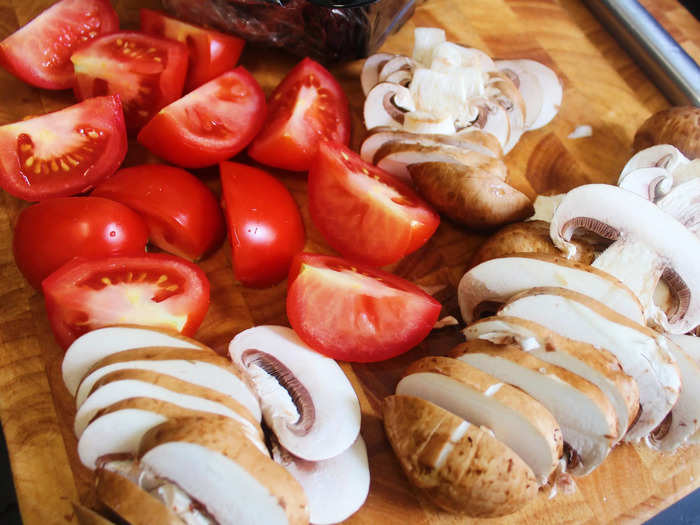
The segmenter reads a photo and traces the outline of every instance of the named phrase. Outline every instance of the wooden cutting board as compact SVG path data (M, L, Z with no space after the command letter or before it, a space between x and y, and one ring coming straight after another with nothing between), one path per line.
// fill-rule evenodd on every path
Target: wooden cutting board
M431 0L419 7L411 21L385 44L384 51L410 54L414 26L445 27L449 40L478 47L499 58L534 58L555 69L564 83L564 100L559 116L544 129L527 133L507 158L512 183L529 193L558 193L587 182L613 182L631 154L630 146L635 129L652 113L669 106L665 99L578 0ZM24 282L13 261L11 245L13 222L25 203L0 192L0 418L7 441L21 513L26 524L76 522L72 502L92 503L90 472L79 464L72 429L73 403L59 376L62 352L52 339L41 296ZM640 522L700 486L700 449L692 447L667 456L641 447L617 446L603 466L578 482L578 492L549 500L545 493L519 513L500 520L504 523ZM405 365L422 355L443 353L461 338L457 329L449 327L433 334L427 341L403 357L372 365L342 365L357 390L363 409L362 433L368 445L372 480L370 494L364 507L347 522L358 524L449 524L469 521L445 514L418 498L405 480L383 434L378 408L381 398L391 393ZM201 263L212 283L212 306L196 337L223 353L231 336L252 325L267 323L285 324L285 283L266 290L247 290L234 281L226 247ZM484 238L444 222L428 245L392 267L393 272L425 285L446 285L441 294L447 312L455 312L454 290L472 252ZM36 90L0 70L0 125L72 104L71 93ZM674 0L644 0L698 61L700 53L700 25ZM242 60L268 93L297 60L276 51L247 48ZM333 69L349 96L353 118L353 146L357 148L365 135L361 119L363 98L358 78L362 61ZM0 39L5 37L52 2L39 0L0 0ZM330 252L308 217L304 177L276 171L301 206L308 234L307 251ZM139 6L157 7L157 1L116 0L124 28L135 27ZM154 159L136 145L130 149L127 165ZM566 138L578 125L591 125L593 136L576 140ZM218 192L216 172L204 170L199 174Z

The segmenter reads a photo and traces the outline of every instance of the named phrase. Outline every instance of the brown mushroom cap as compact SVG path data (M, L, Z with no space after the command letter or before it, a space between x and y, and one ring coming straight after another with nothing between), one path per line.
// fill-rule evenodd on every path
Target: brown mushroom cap
M516 512L537 494L538 486L532 471L512 450L492 436L488 430L482 430L432 403L414 397L393 395L384 399L383 408L385 429L389 440L407 477L431 501L444 509L476 517L496 517Z
M642 124L635 135L633 145L635 152L657 144L670 144L676 147L687 157L691 160L700 157L700 108L686 106L684 107L674 107L655 113Z
M474 166L431 162L407 166L413 181L420 194L442 213L454 220L471 228L482 230L492 229L507 223L524 219L533 213L533 205L528 197L505 182L493 173L499 173L503 161L492 159L485 163Z

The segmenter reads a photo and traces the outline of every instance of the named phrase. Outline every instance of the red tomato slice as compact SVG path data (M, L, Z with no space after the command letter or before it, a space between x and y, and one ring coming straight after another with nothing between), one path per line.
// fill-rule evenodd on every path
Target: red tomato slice
M54 197L67 196L87 191L103 178L114 173L125 157L127 148L127 140L121 103L118 96L94 98L55 112L0 127L0 186L9 193L24 200L33 201Z
M205 184L191 174L181 169L164 165L148 164L119 170L116 174L104 181L93 191L92 195L109 198L124 204L140 214L147 223L151 242L163 250L191 260L197 260L217 248L224 239L226 232L223 215L217 199Z
M357 362L374 362L390 358L410 350L426 337L433 327L441 311L440 303L413 284L394 275L366 266L354 264L340 258L302 252L294 260L290 269L287 299L287 315L291 325L302 340L319 352L334 359Z
M172 39L187 45L189 50L189 65L185 87L185 91L190 91L229 70L234 68L241 54L245 41L239 38L212 30L189 24L170 17L160 12L142 8L140 12L140 25L143 32Z
M303 223L297 206L290 193L282 183L262 170L241 164L225 162L220 165L224 204L232 247L233 266L235 275L245 286L261 288L273 285L283 280L287 276L292 259L304 247L305 237Z
M248 150L249 155L258 162L271 166L296 171L304 171L308 170L322 138L346 144L350 141L350 115L347 99L341 87L329 72L315 61L305 58L287 75L271 95L269 102L269 114L262 131L255 139Z
M117 31L119 27L117 14L108 0L61 0L44 11L31 21L0 42L0 64L17 77L34 86L49 89L67 89L72 87L74 80L73 69L70 58L73 53L100 35Z
M145 126L138 136L138 141L158 156L170 162L183 167L194 168L208 166L230 158L246 147L260 129L265 115L265 101L264 94L252 75L241 66L205 84L162 110Z
M173 329L185 335L193 335L201 323L208 309L210 286L205 274L198 266L183 259L165 254L148 254L138 257L112 257L97 259L75 259L67 263L49 276L42 283L49 320L56 339L63 348L67 348L74 339L87 332L105 326L120 324L132 324Z
M309 208L312 220L329 244L345 257L375 266L383 266L394 262L423 245L433 235L439 224L440 218L417 193L390 174L362 160L360 156L341 144L322 142L317 155L310 169L308 179Z
M75 71L75 95L80 100L96 96L110 94L119 94L122 100L127 127L130 132L137 131L163 107L179 98L182 94L187 67L187 48L181 43L136 32L120 32L104 36L96 39L71 57Z
M120 255L144 255L148 236L146 224L136 213L122 204L106 199L94 197L65 197L52 199L27 207L18 216L14 231L13 250L15 261L21 272L33 287L40 289L42 280L65 263L75 257L96 258Z

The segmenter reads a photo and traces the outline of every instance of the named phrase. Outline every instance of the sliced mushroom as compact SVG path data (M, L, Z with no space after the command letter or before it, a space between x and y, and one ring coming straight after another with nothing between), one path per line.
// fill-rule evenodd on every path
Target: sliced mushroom
M618 182L618 186L622 180L632 172L642 168L658 168L666 170L670 175L677 168L690 162L678 149L669 144L658 144L640 151L633 155L622 169Z
M617 279L601 271L586 265L550 255L528 254L520 254L506 257L491 259L472 268L462 277L458 289L459 304L463 319L468 324L479 317L485 303L492 308L496 304L503 303L516 294L535 287L557 286L584 293L597 300L604 302L613 310L638 323L645 323L641 305L632 291Z
M337 456L353 444L359 432L361 415L358 399L350 383L336 362L311 350L296 334L291 328L279 326L258 326L241 332L234 337L229 346L230 358L248 373L261 400L264 420L274 433L281 444L294 455L307 460L318 461Z
M426 357L412 364L397 386L396 394L424 399L477 426L490 428L496 437L516 453L532 470L539 484L544 484L556 468L562 453L562 435L557 422L545 407L521 391L501 382L491 375L458 360L445 357Z
M401 72L405 72L409 74L409 80L412 76L412 73L417 66L414 60L408 57L399 55L400 56L395 56L386 62L382 67L379 73L379 82L393 82L390 78L394 73Z
M644 198L653 202L669 192L673 184L673 178L669 171L663 168L655 167L650 167L646 168L639 168L621 177L618 182L619 187L632 192Z
M366 445L362 437L359 434L354 444L336 457L316 462L307 461L294 456L277 444L273 444L272 451L274 460L281 465L297 480L304 490L309 504L310 522L316 525L338 523L350 517L364 504L369 491L370 479Z
M618 425L618 441L623 436L639 411L639 390L635 380L624 372L619 361L608 351L580 341L576 341L559 335L541 325L521 318L505 316L485 318L470 325L463 331L468 341L476 338L483 339L499 344L516 344L523 350L547 362L564 368L580 376L594 384L605 394L615 409Z
M472 256L469 266L473 267L487 260L509 255L527 253L546 255L562 255L561 251L554 246L549 235L549 223L539 220L529 220L509 225L504 227L489 237ZM594 247L587 242L572 240L577 246L576 256L568 260L589 264L593 261L595 254Z
M510 122L507 112L503 106L483 97L478 97L470 100L470 104L476 109L476 118L470 117L464 120L458 119L455 123L458 132L469 132L475 130L480 130L491 134L496 138L504 151L510 136Z
M700 176L676 186L668 193L656 202L658 208L672 216L691 232L698 236L700 235Z
M538 486L532 471L517 454L493 436L487 428L482 429L427 401L409 396L394 395L385 398L383 404L384 424L388 438L406 476L431 501L444 509L477 517L497 517L517 511L537 495Z
M508 140L503 148L504 154L507 154L517 143L525 130L526 112L526 105L518 89L511 79L503 73L499 72L491 72L487 84L487 94L491 100L495 102L505 109L509 120L509 135Z
M647 320L666 326L671 333L686 333L700 323L700 266L694 263L700 255L700 239L672 217L647 200L612 185L590 184L573 189L565 197L557 209L551 223L550 234L555 245L569 254L574 253L576 248L568 242L577 228L586 229L615 242L594 261L594 266L615 276L632 289L644 307ZM652 299L655 287L662 274L677 300L677 308L668 317L655 306Z
M106 375L95 383L92 391L77 411L74 423L74 433L80 438L87 425L99 411L122 400L134 397L148 397L178 405L185 408L219 414L236 420L246 431L251 440L262 440L261 428L245 407L235 400L214 390L147 370L119 370Z
M541 85L537 75L522 65L520 60L496 60L495 65L496 69L508 76L519 90L526 107L524 124L526 129L530 129L540 114L544 103L546 94Z
M540 359L511 345L498 345L484 340L474 339L460 345L453 350L450 355L526 392L547 408L553 415L560 426L564 442L572 451L568 466L567 471L579 476L587 475L600 465L607 456L619 433L615 411L609 400L597 386L576 374Z
M445 117L435 117L433 114L421 111L407 112L404 116L403 130L412 133L435 134L451 135L455 133L454 118L449 115Z
M370 130L376 127L383 126L388 126L394 128L401 128L404 120L404 114L409 111L415 111L416 108L410 93L405 87L387 82L382 82L373 87L367 95L364 105L364 117L366 128Z
M520 220L532 214L532 204L528 197L509 185L496 175L502 168L502 160L491 159L488 163L475 166L437 162L430 162L408 165L411 178L419 193L439 211L459 223L471 228L482 230L493 229L506 223Z
M213 416L212 412L188 408L159 399L144 397L128 397L112 404L98 411L83 431L78 442L78 454L82 463L90 469L96 468L105 456L123 455L127 457L135 457L141 438L147 431L169 419L198 416ZM250 428L246 426L242 431L262 453L267 454L267 449L263 443L261 430L254 434L250 433ZM233 422L240 420L232 418Z
M433 48L432 59L430 65L430 69L435 71L446 72L452 71L461 68L475 68L482 72L492 71L494 67L493 61L487 54L480 50L475 48L469 48L450 42L442 42Z
M298 525L308 523L308 507L303 490L291 475L269 458L257 451L241 434L238 428L227 419L206 417L171 420L149 431L141 441L140 462L152 475L175 485L189 496L211 516L215 522L221 525L253 525L261 523Z
M127 523L134 525L150 525L154 524L173 525L186 525L184 521L161 501L141 488L135 483L123 476L107 469L99 469L96 478L96 496L99 501Z
M416 27L414 31L413 61L421 64L426 67L429 67L432 61L433 50L441 43L447 41L444 29L425 27Z
M119 352L103 359L94 365L81 382L75 397L76 408L80 407L93 388L96 382L106 375L117 370L130 369L150 370L215 390L236 400L244 406L255 420L260 421L261 415L259 403L248 387L241 372L226 359L212 352L164 347L150 347Z
M673 358L659 343L659 335L649 328L633 322L599 302L574 291L558 288L536 288L513 297L497 314L523 318L538 323L563 336L606 349L618 359L626 373L636 379L639 389L641 412L636 422L628 431L624 441L637 442L650 433L662 422L677 400L681 386L681 381L678 368Z
M475 97L484 97L485 77L481 71L475 68L460 68L452 71L442 72L424 68L417 68L413 73L409 88L411 94L417 110L429 113L438 118L450 117L459 120L461 116L467 115L467 120L471 122L477 117L477 110L471 99Z
M689 106L683 107L674 107L655 113L641 125L634 137L633 148L637 151L647 148L656 144L671 144L680 150L687 158L694 159L700 156L700 116L700 108Z
M365 97L369 92L379 81L379 72L384 65L390 60L396 56L391 54L383 53L378 53L367 58L364 62L360 80Z
M108 356L121 351L142 347L163 346L186 348L198 350L211 350L198 342L175 333L161 330L129 326L113 326L91 331L76 339L67 350L63 358L62 367L63 380L71 395L75 395L81 381L95 363Z
M443 144L425 145L400 142L390 142L385 144L377 150L374 156L374 161L378 167L387 171L409 185L414 185L410 174L409 166L426 163L438 163L461 164L471 166L488 166L489 175L505 180L507 174L505 164L499 159L495 159L473 150L468 150L453 146Z

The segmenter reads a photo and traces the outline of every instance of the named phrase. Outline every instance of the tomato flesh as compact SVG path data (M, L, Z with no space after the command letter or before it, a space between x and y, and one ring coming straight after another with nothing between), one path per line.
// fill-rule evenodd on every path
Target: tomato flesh
M181 169L164 165L148 164L122 169L103 182L93 191L92 195L112 199L126 205L144 218L148 227L151 242L163 250L194 261L211 252L219 246L223 240L226 232L223 214L216 197L206 185L193 175Z
M98 259L75 259L62 266L43 281L42 286L44 292L47 312L52 329L58 343L64 348L82 334L101 327L118 324L132 324L172 329L186 335L193 335L201 323L208 309L210 286L205 274L199 267L181 258L165 254L148 254L137 257L110 257Z
M296 171L304 171L308 170L321 140L326 139L345 144L349 143L350 133L350 115L347 99L340 85L326 69L309 58L305 58L288 74L274 91L269 100L269 113L263 128L248 150L249 155L258 162L271 166Z
M319 352L335 359L357 362L373 362L390 358L410 350L426 337L433 327L441 311L441 304L413 284L394 275L366 266L352 263L340 258L302 252L295 258L290 269L287 299L287 315L291 325L302 340Z
M225 212L229 229L229 235L232 248L232 260L235 277L246 286L260 288L270 286L283 280L287 275L294 255L302 250L305 240L304 228L298 207L286 187L276 179L262 170L241 164L226 162L221 164L221 178Z
M0 184L8 193L25 200L34 201L54 197L71 195L89 190L100 180L114 173L126 155L127 141L123 114L119 96L94 98L55 112L0 127Z
M127 128L130 132L137 131L163 107L179 98L182 94L187 66L187 48L181 43L135 32L120 32L104 36L96 39L71 57L75 71L75 95L80 100L96 96L111 94L119 94L122 100Z
M117 31L119 27L117 14L108 0L61 0L44 11L31 21L0 42L0 64L17 77L34 86L47 89L67 89L73 87L74 75L70 58L73 53L101 35Z
M138 136L138 141L158 156L176 165L189 168L209 166L230 158L246 147L260 129L265 115L265 100L263 91L250 73L240 66L198 88L160 111L143 129Z
M188 46L189 54L189 64L185 87L185 91L190 91L235 67L245 43L242 39L213 30L186 23L168 16L160 12L142 8L140 12L140 25L143 32L176 40Z
M33 287L40 289L42 280L65 263L75 257L95 258L118 255L143 255L148 237L146 224L136 213L120 203L106 199L93 197L65 197L47 200L23 209L18 216L14 231L13 250L15 261L22 274Z
M328 243L343 256L374 266L381 266L393 263L421 246L433 235L439 224L439 215L413 190L390 174L366 162L344 145L322 142L309 172L308 183L309 209L313 221Z

